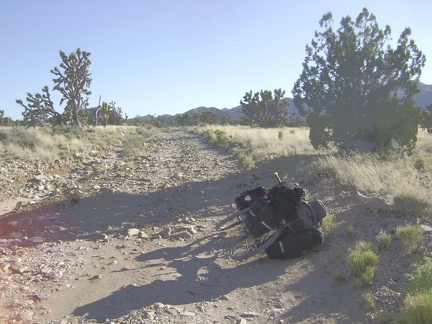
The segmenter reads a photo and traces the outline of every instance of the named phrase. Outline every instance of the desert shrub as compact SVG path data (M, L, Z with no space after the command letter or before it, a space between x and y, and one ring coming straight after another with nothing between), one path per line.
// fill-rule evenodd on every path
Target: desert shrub
M398 225L395 230L395 234L401 241L402 247L408 252L413 252L419 249L423 240L422 233L423 235L423 230L420 226L414 225Z
M375 309L375 298L372 292L368 291L366 291L361 294L361 297L365 305L365 308L373 310Z
M283 133L284 132L280 131L278 133L278 138L279 140L283 140Z
M413 272L407 276L409 279L407 284L405 285L405 289L406 293L411 294L415 294L423 292L426 293L432 292L432 262L430 258L424 257L423 261L412 264Z
M351 274L354 278L356 282L359 286L367 284L371 284L375 273L378 256L375 252L376 249L373 243L364 241L358 241L355 246L350 252L348 256Z
M337 269L333 274L333 280L337 283L341 284L345 282L346 280L342 273Z
M213 131L216 137L216 143L222 144L222 143L226 142L227 138L227 132L225 130L217 129Z
M424 257L423 261L412 264L413 271L408 276L408 281L405 285L404 289L406 294L404 300L402 308L398 319L400 323L432 323L432 262L429 258Z
M390 234L386 232L381 229L379 233L377 234L376 238L378 242L380 247L388 247L391 243L392 239L391 234Z
M418 324L428 324L432 323L432 294L428 293L421 293L413 295L409 295L404 299L404 303L401 311L398 318L398 323L409 324L415 323Z
M142 136L147 139L155 137L160 131L158 128L151 126L142 126L136 128L136 133Z
M347 232L349 235L353 235L354 233L354 229L353 225L348 225L346 228Z
M51 129L52 133L55 134L59 134L69 139L74 138L78 138L78 139L82 137L84 133L78 126L56 126L52 128Z
M322 227L324 231L328 231L334 228L334 219L335 219L334 215L330 215L332 214L328 215L322 220L322 224L321 227Z

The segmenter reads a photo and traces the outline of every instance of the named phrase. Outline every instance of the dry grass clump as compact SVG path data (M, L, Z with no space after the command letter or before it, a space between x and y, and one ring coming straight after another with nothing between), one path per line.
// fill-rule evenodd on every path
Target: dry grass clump
M46 161L55 159L65 155L70 155L76 152L80 152L91 149L98 151L103 151L107 150L114 145L122 146L126 143L125 147L133 151L133 147L142 147L143 143L149 141L158 132L150 127L120 126L97 127L84 130L74 127L65 127L26 129L19 127L0 127L0 163L4 163L12 160L39 161Z
M214 142L220 144L224 144L232 148L236 147L248 152L250 156L256 163L268 159L272 159L276 157L280 157L294 155L312 155L317 153L313 148L309 140L309 128L303 128L288 127L280 128L253 128L246 126L229 126L207 125L205 126L195 127L192 131L205 136Z
M398 160L384 160L379 158L376 154L353 152L351 153L345 153L334 155L321 156L309 166L313 170L317 170L339 180L343 184L353 187L361 191L365 192L388 193L390 188L393 192L395 189L405 191L407 185L415 185L416 181L416 172L408 158L402 158Z
M253 128L245 126L226 126L210 125L192 128L192 131L200 134L210 139L215 144L229 148L233 154L243 165L247 169L253 169L258 162L286 157L286 160L280 162L280 173L289 170L289 174L307 180L319 174L325 175L338 183L365 193L380 197L393 204L397 210L407 218L427 217L432 214L432 191L428 189L432 178L432 148L431 135L419 130L417 146L410 156L393 153L385 156L376 153L360 152L326 152L314 150L309 141L309 128Z
M427 153L432 146L429 137L419 136L419 146L412 155L397 156L390 158L384 158L376 154L364 152L357 152L323 155L319 156L303 169L303 174L324 174L351 188L383 198L392 203L399 212L408 218L414 218L428 217L432 212L432 192L428 189L432 175L432 169L428 166L424 166L420 170L417 166L419 157L426 159L432 158L432 153Z

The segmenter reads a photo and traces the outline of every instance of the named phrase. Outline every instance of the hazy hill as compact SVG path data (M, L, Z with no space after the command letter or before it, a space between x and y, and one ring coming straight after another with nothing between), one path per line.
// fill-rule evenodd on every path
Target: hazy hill
M166 114L158 117L168 120L174 119L178 116L187 115L192 116L190 115L200 114L204 112L210 112L214 113L218 115L222 118L224 115L229 120L238 120L242 118L241 105L231 108L226 108L220 109L213 107L206 107L202 106L189 110L182 114L178 114L174 116ZM418 87L420 91L414 98L415 99L416 105L424 109L429 105L432 104L432 85L427 85L419 82ZM285 98L289 103L288 109L293 113L298 114L298 109L294 104L292 98ZM152 117L146 116L139 116L135 118L145 121Z
M432 85L427 85L419 82L418 87L420 91L414 98L417 106L421 106L424 110L427 106L432 104Z

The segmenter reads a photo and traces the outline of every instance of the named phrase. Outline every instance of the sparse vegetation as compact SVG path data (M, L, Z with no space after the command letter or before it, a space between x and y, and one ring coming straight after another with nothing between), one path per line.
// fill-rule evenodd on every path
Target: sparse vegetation
M326 232L334 228L335 224L334 223L335 218L334 215L330 214L331 215L327 215L322 221L321 227L322 227L325 232Z
M386 232L381 229L376 238L380 247L387 247L391 245L392 239L391 234L390 234Z
M368 291L364 291L361 296L365 306L365 308L372 310L376 309L375 308L375 298L372 292Z
M422 236L423 230L420 226L414 225L404 225L402 226L397 226L395 231L395 235L401 240L402 246L405 250L410 253L418 250L421 245L422 241Z
M376 249L372 242L360 241L355 244L355 246L350 252L348 258L351 271L351 274L354 278L356 285L360 287L361 286L371 284L376 270L376 266L378 259L378 255L375 253Z
M346 280L342 273L338 270L334 273L333 274L333 280L337 283L341 284L345 282Z
M409 276L409 280L405 288L405 294L404 303L398 319L400 323L419 323L424 324L432 322L432 263L429 258L425 257L422 262L416 263L413 264L413 272Z
M100 128L90 128L86 131L82 131L78 127L69 126L63 127L27 129L20 127L6 127L0 128L0 164L13 160L40 161L47 161L86 150L93 149L102 151L121 140L128 151L133 147L142 147L143 143L148 142L156 133L155 129L141 127L109 126L104 129Z
M397 247L400 243L405 252L409 253L420 250L423 242L422 228L416 225L417 219L428 219L432 208L432 195L427 187L432 176L432 167L426 161L432 161L432 147L426 131L419 131L417 146L412 155L382 156L377 154L356 152L340 154L314 150L308 141L308 128L290 128L270 129L216 125L196 127L188 129L229 150L243 165L245 169L251 170L264 161L274 160L274 165L281 174L286 174L308 184L323 181L321 188L326 189L326 182L340 184L345 190L358 191L385 201L391 206L398 217L403 217L407 225L397 227L394 233L381 230L374 239L378 247ZM160 129L153 127L118 126L94 127L83 130L76 127L62 127L29 129L6 127L0 128L0 142L1 164L13 159L19 159L35 161L52 159L88 150L106 151L114 146L120 149L127 166L133 168L135 157L144 154L147 147L153 143ZM379 269L377 249L371 242L359 241L346 257L346 249L339 259L341 268L348 266L357 287L368 285L373 282L375 275ZM426 294L409 292L404 300L403 318L413 319L411 312L417 314L430 299ZM329 233L340 225L332 214L323 219L322 228ZM342 223L342 232L353 234L356 228L356 238L362 239L363 231L355 224ZM373 293L372 288L369 294L360 295L369 310L373 300L378 308L379 298L372 299ZM339 270L333 273L334 281L341 284L346 283L349 276L344 276L344 272ZM332 192L330 185L327 193L322 191L322 200L332 200L337 193ZM425 282L424 277L418 275L418 282ZM380 249L380 253L387 253L387 250ZM259 180L255 178L248 186Z

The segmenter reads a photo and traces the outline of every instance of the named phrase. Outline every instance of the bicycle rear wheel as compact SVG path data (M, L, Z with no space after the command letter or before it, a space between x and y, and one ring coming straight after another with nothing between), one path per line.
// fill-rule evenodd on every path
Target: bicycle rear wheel
M248 233L241 237L231 249L229 252L230 257L234 260L241 261L258 254L262 252L273 243L275 242L282 232L282 229L276 229L259 238L254 238Z
M215 226L216 230L226 230L235 226L239 225L241 222L242 221L238 220L232 223L227 223L229 222L243 214L247 213L250 209L251 208L246 208L241 210L240 210L228 216L224 219L217 223L216 224Z

